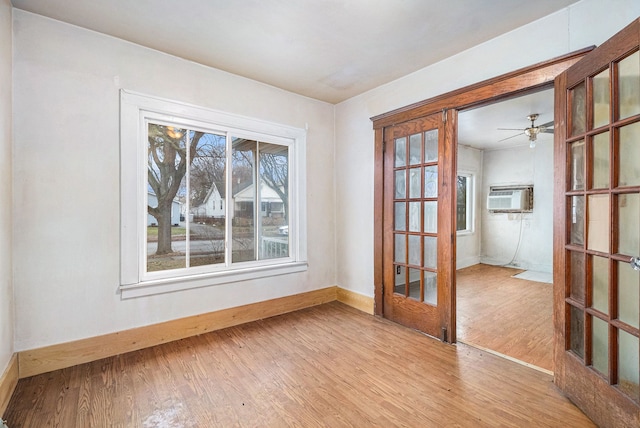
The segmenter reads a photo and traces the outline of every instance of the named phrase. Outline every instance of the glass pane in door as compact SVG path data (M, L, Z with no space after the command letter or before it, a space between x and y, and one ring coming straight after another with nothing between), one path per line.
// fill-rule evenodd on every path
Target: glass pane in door
M640 346L638 338L622 330L618 330L618 388L635 400L640 402L640 376L638 363L640 356Z
M640 327L640 312L639 308L640 304L640 272L633 270L631 266L628 262L618 262L618 319L636 328Z
M437 237L424 236L424 267L432 269L436 269L437 265Z
M588 228L587 232L588 240L588 249L609 253L609 241L610 219L609 202L610 198L608 194L596 194L588 196Z
M420 163L421 159L421 147L422 143L421 138L421 134L414 134L409 137L410 146L409 161L409 165L415 165Z
M583 311L578 308L573 306L569 306L570 315L569 348L572 351L581 358L584 358L584 322Z
M619 108L619 118L623 119L640 113L640 54L636 52L619 62L618 67Z
M396 202L394 205L394 230L401 231L406 231L406 202Z
M570 269L571 267L570 276L570 296L575 300L582 303L584 300L585 291L584 284L585 279L584 258L584 254L580 252L571 252L570 260L571 262Z
M424 302L433 305L437 305L437 274L433 272L423 271L424 275Z
M424 168L425 178L424 177L425 182L424 197L427 198L437 198L438 180L438 166L429 166Z
M430 130L424 133L424 143L425 147L424 158L424 162L437 162L438 158L438 129Z
M592 307L606 314L609 313L608 305L609 305L609 259L597 256L592 256Z
M570 218L570 243L575 245L584 246L584 215L585 211L584 206L584 196L572 196L570 205L571 209Z
M406 147L406 139L407 138L404 137L395 139L395 167L401 167L406 165L406 158L407 154Z
M584 139L571 144L570 148L571 176L571 190L584 190L584 162L585 150Z
M618 186L635 186L640 185L640 122L635 123L620 128L619 141L619 147L620 165Z
M618 195L618 222L619 226L618 231L618 253L630 256L640 256L640 194L636 193L630 194L622 194Z
M592 187L595 189L609 188L610 176L610 161L609 140L610 132L604 132L606 133L599 134L593 137L593 182Z
M571 135L576 136L585 132L586 128L586 88L584 82L583 82L570 91L571 115Z
M607 69L595 76L592 80L593 102L593 128L597 128L608 124L610 115L610 88L609 67Z
M609 330L609 323L596 317L592 317L592 365L595 369L606 377L608 377L608 358Z
M437 201L425 201L424 204L424 233L437 233Z

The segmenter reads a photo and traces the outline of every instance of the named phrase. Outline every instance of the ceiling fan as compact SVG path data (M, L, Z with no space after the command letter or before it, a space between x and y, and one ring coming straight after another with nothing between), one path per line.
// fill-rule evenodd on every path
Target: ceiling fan
M554 133L553 125L553 121L548 122L540 125L535 126L535 122L540 115L536 113L533 113L529 115L528 114L527 119L531 121L531 126L523 129L499 128L497 130L505 130L522 131L522 132L507 138L498 141L502 141L522 135L526 135L529 139L531 148L534 148L535 146L538 134L543 133Z

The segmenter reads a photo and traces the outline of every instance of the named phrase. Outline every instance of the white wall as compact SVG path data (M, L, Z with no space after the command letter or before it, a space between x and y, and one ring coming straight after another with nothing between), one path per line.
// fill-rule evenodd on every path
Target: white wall
M532 213L489 213L484 203L481 209L482 246L481 263L502 265L507 264L525 269L546 272L552 272L553 238L553 143L538 141L534 150L525 145L499 150L488 150L484 152L482 200L486 201L490 186L529 185L534 184L534 206Z
M374 139L370 117L520 68L574 51L587 46L600 44L640 15L640 2L636 0L584 0L570 7L393 82L336 105L336 183L340 183L336 190L336 210L337 278L339 286L370 296L374 294L373 273L373 199Z
M458 173L469 173L473 175L474 184L473 191L473 229L472 233L458 233L457 237L456 258L456 268L459 269L479 263L481 256L481 240L482 236L481 217L482 213L483 165L483 151L466 146L458 145L458 153L457 157Z
M14 246L16 326L15 348L19 351L117 331L335 285L334 198L333 106L80 28L14 9L14 127L15 237ZM309 268L307 272L121 301L118 294L119 274L119 93L120 88L301 128L309 126L307 141L308 258Z
M13 353L14 329L14 323L12 273L12 260L11 243L12 239L11 208L12 201L11 170L11 142L12 134L11 129L12 95L12 54L11 5L9 0L0 0L0 208L0 236L3 236L0 240L0 375L4 372Z

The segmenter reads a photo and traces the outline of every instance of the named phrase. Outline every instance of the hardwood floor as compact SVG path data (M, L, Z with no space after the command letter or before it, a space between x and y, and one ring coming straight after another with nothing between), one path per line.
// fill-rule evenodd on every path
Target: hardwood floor
M457 336L458 341L488 349L553 372L553 288L552 284L516 279L511 276L522 271L515 269L479 264L457 271Z
M421 426L589 427L594 425L556 389L550 376L465 345L448 345L386 320L364 314L337 301L279 316L20 380L5 415L9 427L257 427Z

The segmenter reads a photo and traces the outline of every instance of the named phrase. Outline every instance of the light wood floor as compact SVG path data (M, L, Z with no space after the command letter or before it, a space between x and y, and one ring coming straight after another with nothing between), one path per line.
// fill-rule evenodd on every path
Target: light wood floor
M464 345L448 345L391 322L365 314L338 302L327 304L114 357L20 380L5 415L9 427L287 427L400 426L423 427L441 426L508 427L590 427L592 423L558 391L548 375Z
M516 279L511 276L523 271L515 269L479 264L457 271L456 283L457 303L457 339L465 343L479 346L536 366L553 372L553 288L552 284Z

